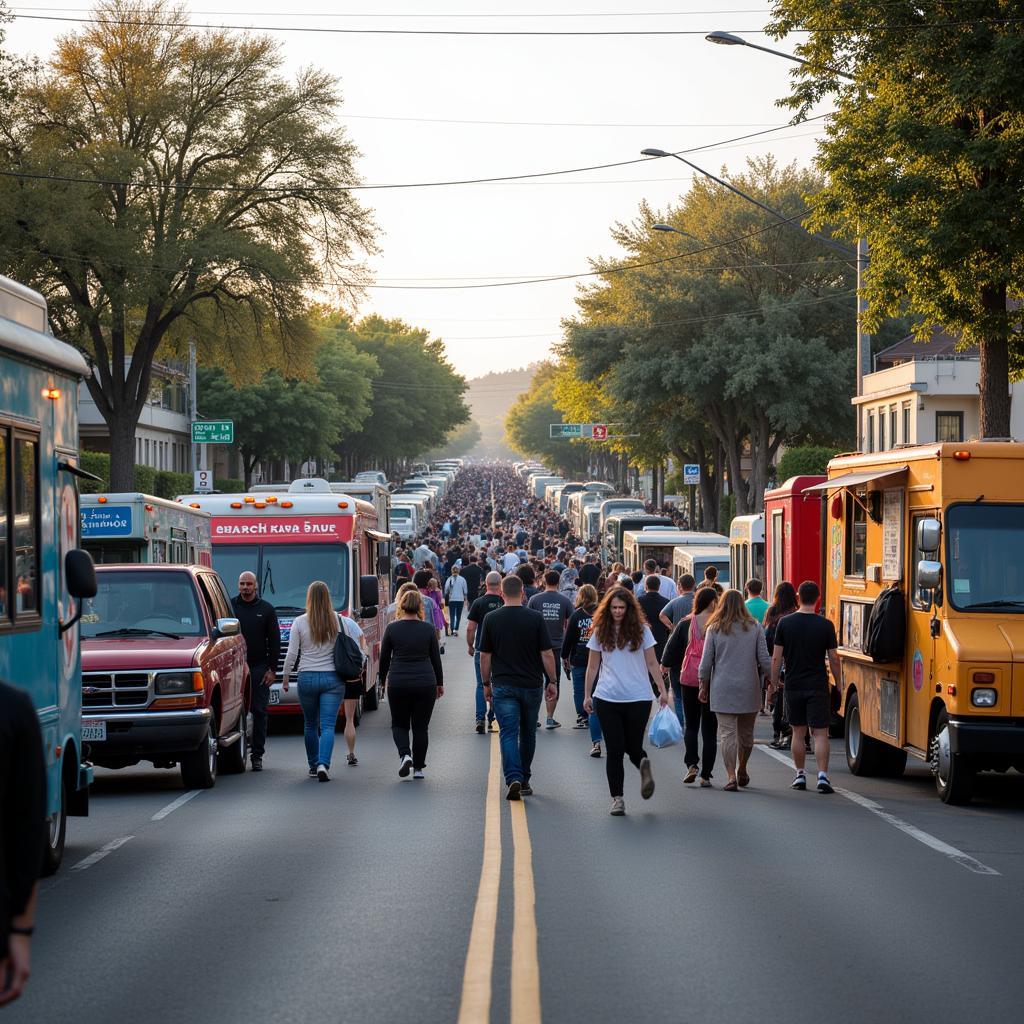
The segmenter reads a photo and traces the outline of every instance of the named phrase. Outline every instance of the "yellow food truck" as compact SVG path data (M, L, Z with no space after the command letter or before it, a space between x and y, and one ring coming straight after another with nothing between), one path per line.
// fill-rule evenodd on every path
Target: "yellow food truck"
M881 453L838 456L829 463L827 482L805 489L805 495L817 491L825 501L825 560L823 609L836 626L843 672L842 706L848 764L855 775L902 775L908 753L929 762L940 798L952 804L970 801L977 771L1024 770L1024 443L985 441L908 447ZM889 587L898 590L895 608L905 607L905 635L889 661L878 661L864 651L877 648L878 630L868 631L873 604Z

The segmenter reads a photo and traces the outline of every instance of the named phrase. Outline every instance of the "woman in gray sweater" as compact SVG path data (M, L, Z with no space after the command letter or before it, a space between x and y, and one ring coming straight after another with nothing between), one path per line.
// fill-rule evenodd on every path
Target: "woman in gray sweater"
M724 790L734 791L749 784L747 764L754 745L754 726L761 703L761 680L764 675L770 676L771 664L763 629L748 613L739 590L729 590L723 595L707 625L703 653L698 671L701 700L709 703L718 720L720 751L729 778Z

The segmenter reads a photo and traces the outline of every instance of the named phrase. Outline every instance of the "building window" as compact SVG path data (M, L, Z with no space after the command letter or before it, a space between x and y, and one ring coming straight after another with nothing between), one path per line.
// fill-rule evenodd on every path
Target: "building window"
M886 433L885 414L884 409L880 408L878 412L878 451L886 451Z
M911 403L904 403L902 407L903 435L903 444L912 444L911 429Z
M957 443L963 441L963 412L936 412L936 440L940 442Z
M867 411L867 428L866 432L867 446L867 452L875 452L875 416L873 411Z
M847 492L846 496L845 523L845 557L846 575L853 577L866 577L866 535L867 531L865 506L866 500L866 491L862 490L855 493Z
M897 408L894 404L889 409L889 425L890 443L894 448L899 442L898 433Z

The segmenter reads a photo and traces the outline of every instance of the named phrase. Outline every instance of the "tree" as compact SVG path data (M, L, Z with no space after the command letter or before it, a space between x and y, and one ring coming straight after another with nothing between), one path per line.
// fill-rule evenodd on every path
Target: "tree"
M550 425L564 422L561 412L555 407L555 380L558 370L554 363L546 362L539 365L532 378L530 390L520 394L510 409L505 420L506 441L516 452L539 460L572 476L581 473L587 466L586 449L569 440L550 438Z
M828 462L840 452L833 447L808 445L794 447L787 450L780 459L776 468L777 483L781 484L792 477L803 475L825 475Z
M467 454L476 447L482 437L480 426L475 420L470 419L449 431L444 443L439 447L422 454L424 461L433 462L448 458L458 458Z
M54 332L82 348L95 368L86 384L110 430L113 489L131 490L135 427L149 392L152 363L157 352L196 336L203 356L226 352L241 367L278 367L285 375L308 370L315 341L307 314L310 283L356 292L363 278L352 254L374 248L374 225L346 187L356 181L354 147L333 119L339 100L335 79L321 71L306 68L291 83L280 76L281 49L267 37L188 29L182 12L160 1L108 0L99 7L95 23L60 39L51 62L22 81L14 102L0 110L0 162L20 176L0 181L0 264L47 294Z
M828 95L836 108L819 149L818 163L828 177L823 188L808 196L813 224L836 223L850 238L862 233L870 243L866 293L872 324L907 307L922 317L915 331L923 339L937 325L959 335L964 346L977 345L980 353L981 436L1004 437L1010 434L1009 380L1024 378L1024 344L1018 307L1024 275L1024 75L1024 35L1020 30L1020 4L1006 0L976 0L967 7L958 2L899 0L882 5L872 0L778 0L768 32L778 38L807 29L795 52L810 63L795 70L792 92L783 102L804 117L812 105ZM836 68L853 75L852 83L844 83Z

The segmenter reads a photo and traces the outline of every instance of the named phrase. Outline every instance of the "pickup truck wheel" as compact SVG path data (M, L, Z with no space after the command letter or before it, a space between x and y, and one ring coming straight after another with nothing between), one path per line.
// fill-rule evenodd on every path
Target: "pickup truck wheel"
M56 813L47 819L47 844L44 855L43 876L51 876L57 872L63 859L66 835L68 796L67 789L67 781L63 776L63 771L60 786L60 803Z
M206 735L198 748L182 758L180 764L182 780L186 789L201 789L212 788L216 782L217 764L217 730L216 721L211 717Z
M225 774L240 774L246 771L249 748L248 730L249 726L249 713L243 708L238 722L239 738L236 742L224 748L220 754L220 771Z
M938 714L935 734L930 744L929 759L938 794L944 803L957 805L969 803L972 799L976 773L974 767L965 755L952 753L950 749L948 715L944 707Z

